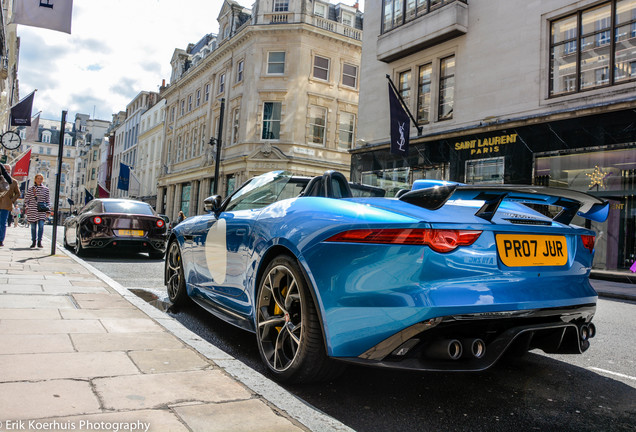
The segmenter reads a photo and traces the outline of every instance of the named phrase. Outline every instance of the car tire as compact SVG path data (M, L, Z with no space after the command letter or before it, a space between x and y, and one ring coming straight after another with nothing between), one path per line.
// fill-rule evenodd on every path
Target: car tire
M182 258L178 242L175 240L169 244L166 254L165 265L165 278L169 300L176 307L184 305L189 301L185 281Z
M81 257L85 255L85 250L82 245L81 240L79 229L76 232L76 240L74 248L74 251L77 256Z
M275 378L282 382L304 383L322 381L334 378L344 370L344 364L329 358L326 353L321 325L313 299L305 278L296 260L288 255L281 255L270 262L259 282L259 288L256 299L256 328L257 342L261 358Z

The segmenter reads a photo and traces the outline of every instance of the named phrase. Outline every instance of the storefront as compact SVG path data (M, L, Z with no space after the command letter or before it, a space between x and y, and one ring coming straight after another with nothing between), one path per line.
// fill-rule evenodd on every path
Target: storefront
M602 269L626 269L636 260L636 204L633 197L636 192L636 114L632 109L563 120L544 122L529 118L523 125L512 128L480 133L453 134L452 138L436 139L412 139L408 158L391 155L386 145L382 149L366 148L353 150L351 172L352 180L382 187L392 194L403 188L409 188L414 180L423 178L440 179L475 184L532 184L581 190L611 201L609 220L601 224L590 224L582 219L575 219L574 223L591 226L597 233L595 267Z

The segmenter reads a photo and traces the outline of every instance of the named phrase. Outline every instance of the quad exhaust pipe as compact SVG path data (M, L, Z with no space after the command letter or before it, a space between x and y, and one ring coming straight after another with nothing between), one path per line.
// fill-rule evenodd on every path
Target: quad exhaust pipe
M444 360L457 360L461 358L472 359L480 359L486 354L486 344L481 338L467 338L462 340L454 339L445 339L434 341L427 349L426 353L427 357Z
M596 333L596 329L594 324L592 323L588 323L590 324L584 324L580 326L579 333L580 340L583 342L587 341L592 338L595 337Z

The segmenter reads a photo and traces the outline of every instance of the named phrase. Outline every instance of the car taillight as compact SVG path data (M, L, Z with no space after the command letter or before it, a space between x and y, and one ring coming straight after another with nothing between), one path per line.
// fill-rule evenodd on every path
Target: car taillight
M581 235L581 239L585 248L589 250L591 252L593 252L595 243L595 236L593 235Z
M102 222L102 218L98 216L97 216L93 218L93 223L96 225L100 225Z
M385 244L418 245L428 246L432 249L437 252L443 253L452 251L459 246L465 246L473 244L481 234L482 231L462 230L432 229L357 229L343 232L335 235L325 241L332 242L365 243Z
M162 219L158 219L156 222L156 226L159 228L163 228L165 224L165 223Z

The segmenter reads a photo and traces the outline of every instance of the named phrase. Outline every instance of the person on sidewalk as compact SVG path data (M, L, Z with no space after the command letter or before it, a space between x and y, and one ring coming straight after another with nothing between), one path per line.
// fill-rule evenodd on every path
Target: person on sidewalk
M9 185L9 189L5 192L1 193L0 200L0 246L4 246L4 241L6 233L7 223L9 214L13 210L14 204L20 196L20 192L17 180L13 179L10 175L11 171L11 166L7 164L5 165L0 164L0 174Z
M18 205L16 204L15 203L12 211L14 226L15 227L13 228L18 227L18 221L21 215L20 209Z
M25 202L27 220L31 225L31 233L32 243L30 247L33 248L36 246L36 230L37 232L37 247L42 249L42 240L44 228L44 223L48 215L50 207L50 192L48 188L42 185L44 179L43 174L39 173L34 177L34 186L29 188L26 193Z

